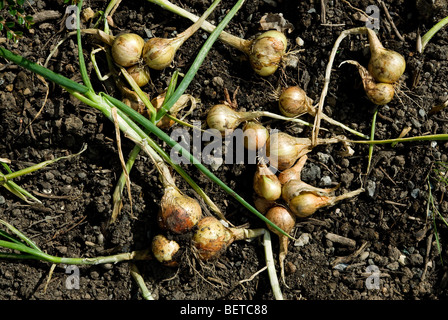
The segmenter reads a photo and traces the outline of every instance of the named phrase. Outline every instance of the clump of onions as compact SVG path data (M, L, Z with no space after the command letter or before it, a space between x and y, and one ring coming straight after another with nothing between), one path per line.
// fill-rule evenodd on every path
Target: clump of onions
M384 47L379 40L375 32L369 28L367 28L367 33L370 46L371 57L368 64L368 70L373 77L378 82L391 84L396 83L404 72L406 67L406 63L404 58L402 55L395 51L384 48Z
M177 256L176 256L179 252L180 247L178 243L173 240L169 240L163 235L158 234L152 239L151 249L154 256L158 261L166 266L173 267L177 266L178 264Z
M126 33L116 36L112 44L111 53L114 61L119 65L125 67L129 67L138 63L142 56L142 51L145 44L143 38L136 34L132 33Z
M276 132L271 134L266 144L266 155L268 158L271 165L282 171L287 169L294 165L295 162L301 157L311 151L313 146L310 138L297 138L283 132ZM331 138L327 139L318 139L317 144L315 145L323 144L336 143L340 141L335 138Z
M312 100L309 98L304 90L298 86L290 86L282 91L279 97L279 109L282 114L288 117L295 117L300 115L305 114L315 115L316 111L312 104Z
M149 39L145 44L143 48L143 58L147 66L156 70L162 70L169 66L172 62L178 49L183 45L183 43L187 40L200 28L202 24L213 11L218 3L221 1L215 0L209 8L204 13L199 20L198 20L186 30L179 34L174 38L169 39L156 37Z
M143 66L138 64L132 66L127 69L128 74L130 75L139 87L142 87L148 84L150 80L150 72L147 66Z
M265 217L282 229L285 233L289 234L295 226L296 219L295 215L290 212L287 207L282 206L278 205L269 209L266 214ZM275 229L271 226L267 224L268 229L278 235L279 239L279 248L280 246L279 255L279 262L281 270L281 277L285 283L284 268L284 263L286 256L288 252L288 245L289 241L287 236L281 233Z
M352 60L347 60L342 63L349 63L354 65L357 67L362 80L363 86L367 96L374 104L379 105L384 105L388 103L393 99L395 91L393 84L388 83L378 82L375 79L366 68L361 65L356 61Z
M270 201L274 201L280 198L281 194L282 186L276 175L269 169L265 163L260 163L257 165L257 169L254 175L253 183L253 187L256 194L265 199Z
M264 147L269 137L269 131L266 127L259 123L254 121L248 121L243 127L244 140L244 144L245 148L249 150L256 151Z
M364 191L363 188L350 192L341 195L335 196L334 193L338 187L325 189L312 186L301 180L299 171L303 168L306 158L306 156L297 162L295 170L295 175L291 175L289 180L286 178L282 188L282 198L287 203L288 207L297 217L304 218L313 214L320 208L333 206L338 202L342 200L354 197Z
M209 260L218 258L223 252L225 252L229 245L235 241L253 238L261 235L264 233L264 229L259 229L231 228L224 226L219 220L212 216L208 216L201 219L198 224L192 240L194 246L198 252L198 257L202 260Z
M225 104L217 104L212 107L208 112L206 121L208 126L213 129L217 130L224 136L231 133L242 123L248 121L254 120L261 117L268 117L276 119L306 124L305 122L299 119L286 117L280 115L265 111L260 111L240 112L233 109L229 106Z

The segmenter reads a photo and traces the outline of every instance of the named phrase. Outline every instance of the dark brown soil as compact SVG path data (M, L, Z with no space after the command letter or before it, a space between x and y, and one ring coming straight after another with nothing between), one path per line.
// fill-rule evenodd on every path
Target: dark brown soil
M290 300L436 300L447 298L446 240L448 231L441 219L428 216L428 175L432 175L437 161L447 161L447 146L444 141L375 146L371 171L366 175L368 146L353 145L354 155L346 157L340 144L316 147L310 155L303 173L306 182L322 188L328 179L331 186L341 183L340 194L363 186L368 190L357 197L319 211L310 218L298 220L292 234L302 242L290 242L286 263L286 285L280 284L284 298ZM162 188L151 160L142 152L131 173L133 207L131 211L126 191L124 207L115 225L106 225L112 211L112 195L121 170L113 124L99 112L80 102L56 85L43 82L39 77L2 59L0 77L0 158L11 159L11 169L16 170L50 159L78 152L85 142L89 148L78 157L58 162L44 169L16 179L16 183L37 196L44 205L30 206L1 187L0 192L0 217L22 231L48 254L64 257L93 257L148 248L152 238L158 231L156 220ZM260 32L260 19L267 13L280 13L295 29L287 34L291 50L297 50L298 64L285 66L269 78L255 76L238 51L216 42L186 92L200 100L198 107L187 119L204 121L208 108L224 99L224 89L235 93L239 109L278 111L274 91L281 87L300 85L315 102L319 99L330 52L341 30L365 25L357 17L358 9L363 10L375 1L341 1L329 1L324 11L319 1L247 1L225 30L240 37L251 38ZM385 47L398 51L406 58L407 66L397 98L379 110L375 139L396 138L408 126L410 136L448 132L446 110L431 114L432 108L448 99L448 29L439 30L422 55L416 52L417 35L425 32L448 13L447 1L438 1L430 11L419 1L385 0L385 4L401 39L382 9L379 36ZM198 261L187 246L179 268L168 268L153 260L136 263L153 297L160 300L274 300L267 272L256 273L265 266L264 250L260 239L234 242L218 260L204 263ZM79 267L80 289L66 288L68 274L65 265L57 265L44 291L51 264L39 261L1 260L0 265L0 300L143 300L128 263ZM366 97L354 66L340 65L343 60L354 59L365 65L369 58L366 37L350 36L341 43L335 62L325 108L328 115L362 132L369 133L374 106ZM188 27L191 22L146 1L123 1L113 16L113 33L132 31L147 39L149 30L155 36L170 37ZM67 35L62 1L35 0L29 11L55 10L61 13L59 18L40 22L16 44L7 42L2 45L42 65L56 44ZM249 224L251 228L264 227L263 223L191 165L184 167L235 225ZM204 41L206 32L200 31L180 48L173 67L151 74L152 83L143 89L153 97L165 89L174 70L186 73ZM254 165L222 165L213 172L246 200L251 200ZM48 68L80 82L76 37L68 37L48 62ZM94 88L120 98L118 90L98 80L88 57L94 41L84 36L84 51ZM443 216L448 207L444 183L430 180L435 203ZM278 121L267 121L269 125L296 136L310 136L310 130ZM210 1L173 1L200 16ZM376 266L381 273L378 289L369 289L369 266ZM233 2L223 1L209 20L219 22ZM355 240L356 246L352 247L327 239L329 233ZM104 1L85 1L84 5L96 11L106 9ZM133 143L122 137L122 147L125 158L132 149ZM331 132L322 132L321 136L347 133L323 123ZM180 189L192 197L196 196L178 176ZM273 236L274 253L277 260L278 240ZM297 36L304 40L302 48L296 45ZM98 64L106 63L99 54Z

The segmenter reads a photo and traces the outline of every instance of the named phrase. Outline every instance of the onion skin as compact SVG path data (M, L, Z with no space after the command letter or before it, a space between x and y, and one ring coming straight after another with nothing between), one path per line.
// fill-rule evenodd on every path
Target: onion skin
M202 260L209 260L217 258L221 255L234 240L234 237L230 230L223 225L219 220L210 216L200 220L197 226L197 229L193 236L193 244L198 250L199 258Z
M371 57L368 65L368 69L370 73L377 82L393 84L396 83L404 72L406 67L406 62L403 56L397 52L392 50L386 49L383 46L380 42L375 32L367 27L367 32L370 45Z
M180 247L176 241L172 240L168 240L165 236L161 235L157 235L152 239L151 249L154 256L159 262L166 266L173 267L177 266L178 262L176 259L176 255L179 251Z
M198 222L202 216L202 210L198 202L194 199L182 194L173 188L167 188L161 200L161 207L158 216L159 226L162 228L177 234L182 234L191 230Z
M277 70L286 51L287 45L287 40L285 35L281 32L274 30L270 30L257 37L252 43L248 54L251 65L254 71L261 76L268 76L273 74Z
M279 227L284 231L289 234L295 225L296 219L294 215L286 208L282 206L277 205L269 209L265 215L268 219ZM285 237L285 236L269 225L267 225L268 229L273 232L277 234L278 236Z
M126 33L118 36L114 39L111 50L112 56L115 62L120 65L124 67L129 67L136 64L140 61L143 47L145 44L144 40L139 35L132 33Z
M279 101L279 109L282 114L287 117L295 117L307 113L314 115L315 111L312 105L312 100L307 96L305 91L301 88L297 86L292 86L287 88L280 94Z

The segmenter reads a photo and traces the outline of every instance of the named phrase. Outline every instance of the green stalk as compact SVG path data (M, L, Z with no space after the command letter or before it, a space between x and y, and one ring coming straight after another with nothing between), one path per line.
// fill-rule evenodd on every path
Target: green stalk
M406 142L430 141L441 141L448 140L448 134L432 134L434 135L419 136L403 138L388 139L382 140L345 140L346 141L351 143L362 144L374 145L381 144L397 143Z
M441 29L446 25L448 24L448 16L444 18L431 28L421 39L421 51L419 52L423 52L426 46L432 37Z
M376 120L378 112L378 106L375 106L374 114L372 120L371 128L370 141L373 141L374 139L375 132L376 128ZM367 174L370 172L370 168L372 157L374 147L373 145L369 145L368 159Z
M79 0L78 5L76 12L77 37L78 51L78 56L80 68L80 71L83 82L84 83L86 87L93 91L93 89L87 70L84 58L82 47L81 37L80 20L80 13L82 9L83 0Z

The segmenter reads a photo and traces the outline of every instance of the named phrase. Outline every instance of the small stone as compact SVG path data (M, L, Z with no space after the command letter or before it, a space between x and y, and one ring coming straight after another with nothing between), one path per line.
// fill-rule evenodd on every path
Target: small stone
M320 181L320 184L324 186L328 186L331 185L332 182L331 177L327 176L323 176Z
M27 95L31 94L31 90L29 88L25 88L23 92L23 95Z
M420 191L420 189L416 188L417 189L413 189L411 192L411 196L416 199L419 195Z
M294 242L294 246L302 247L309 243L310 238L310 234L306 233L302 233L299 238Z
M4 204L6 201L4 197L0 195L0 204Z
M368 180L370 181L367 181L366 189L368 193L369 196L372 197L374 196L376 188L376 183L374 181Z
M395 262L393 262L387 265L386 268L388 268L390 270L394 271L398 270L399 266L399 264L396 260Z

